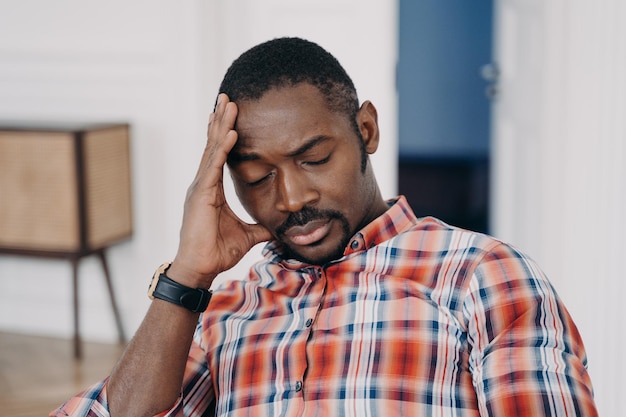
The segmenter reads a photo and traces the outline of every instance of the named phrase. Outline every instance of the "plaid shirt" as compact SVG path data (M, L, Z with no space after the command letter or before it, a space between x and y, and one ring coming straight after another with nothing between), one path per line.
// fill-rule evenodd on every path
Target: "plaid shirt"
M265 260L253 267L247 280L227 282L215 291L208 309L200 318L190 354L180 400L165 416L200 416L212 405L217 416L585 416L597 416L582 341L572 319L537 265L512 247L487 236L451 227L433 218L417 219L402 196L386 213L357 233L348 245L343 258L322 267L281 259L278 245L270 242L264 250ZM106 380L66 403L64 415L106 416Z

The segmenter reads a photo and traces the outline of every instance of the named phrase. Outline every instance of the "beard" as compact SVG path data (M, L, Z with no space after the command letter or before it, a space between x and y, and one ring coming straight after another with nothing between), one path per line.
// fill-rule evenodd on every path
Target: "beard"
M295 259L299 261L314 265L322 265L342 257L345 249L353 234L350 229L349 223L346 217L338 211L332 210L321 210L305 206L301 211L295 213L291 213L285 221L276 230L276 236L281 243L284 251L283 256L287 259ZM320 253L320 255L315 257L306 256L300 253L287 243L285 236L286 231L293 226L302 226L314 220L336 220L340 224L342 231L340 242L330 251L326 253ZM321 241L312 244L310 247L321 246Z

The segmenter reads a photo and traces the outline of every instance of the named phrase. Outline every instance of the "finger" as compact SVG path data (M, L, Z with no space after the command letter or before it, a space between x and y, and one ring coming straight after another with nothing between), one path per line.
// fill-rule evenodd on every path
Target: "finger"
M216 109L212 114L213 116L209 128L211 134L211 130L218 134L224 134L226 130L234 129L235 118L236 120L237 109L235 103L230 101L227 95L222 93L218 98L218 103Z
M216 111L210 115L207 136L207 141L205 149L201 159L198 174L211 170L216 174L220 175L226 162L228 154L235 144L237 140L237 133L234 128L238 110L236 104L228 101L228 97L221 93Z
M235 122L237 117L238 111L236 104L234 102L230 102L225 94L220 94L217 108L210 118L207 141L208 147L225 147L224 151L229 152L234 145L234 139L236 139L236 132L234 130ZM232 132L235 133L234 137Z

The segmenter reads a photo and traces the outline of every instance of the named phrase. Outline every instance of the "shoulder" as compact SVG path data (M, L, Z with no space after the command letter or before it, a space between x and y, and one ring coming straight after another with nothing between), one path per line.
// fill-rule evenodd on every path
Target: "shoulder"
M508 248L507 244L489 235L457 227L446 223L434 217L424 217L416 220L413 225L397 235L392 244L404 248L411 248L422 253L429 253L444 256L452 254L461 255L466 258L478 260L489 253L501 247Z
M461 292L467 291L470 285L479 287L501 285L506 281L531 278L545 280L544 274L535 262L527 255L512 245L489 235L468 230L453 226L433 217L427 217L419 219L410 227L389 241L389 245L398 253L399 262L412 263L417 270L417 275L431 277L440 281L451 283Z

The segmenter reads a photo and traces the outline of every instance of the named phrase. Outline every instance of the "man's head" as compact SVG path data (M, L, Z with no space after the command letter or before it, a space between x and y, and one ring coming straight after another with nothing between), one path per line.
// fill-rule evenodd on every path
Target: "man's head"
M289 37L274 39L258 45L245 52L231 64L221 83L219 91L228 95L231 101L256 100L270 89L293 85L305 82L315 86L324 95L330 109L344 114L351 122L356 134L361 135L354 119L360 107L357 92L350 77L335 57L317 44L300 38ZM362 169L365 169L367 153L362 149Z
M232 64L225 75L220 87L220 92L226 93L232 101L237 102L245 100L257 100L270 89L294 85L305 82L319 89L326 98L329 108L334 111L343 113L352 121L359 109L359 103L356 90L351 79L335 57L315 43L299 38L278 38L258 45L245 52L236 60Z
M371 102L365 102L359 109L354 86L335 58L315 44L299 39L288 38L271 41L253 48L236 60L228 71L220 90L237 104L238 113L235 127L239 138L228 156L228 164L238 197L249 214L260 224L267 228L283 246L287 256L317 264L322 264L342 256L345 247L354 233L387 209L382 199L367 155L376 151L379 137L376 111Z

